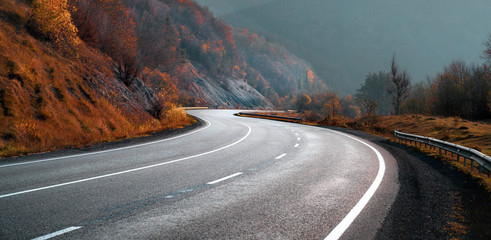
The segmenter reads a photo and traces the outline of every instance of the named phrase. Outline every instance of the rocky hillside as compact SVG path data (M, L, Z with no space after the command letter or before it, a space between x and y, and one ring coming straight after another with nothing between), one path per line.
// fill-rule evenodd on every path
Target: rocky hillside
M0 4L0 156L81 146L139 135L168 128L181 127L191 121L179 106L203 106L215 108L241 108L266 109L288 105L297 94L304 92L322 91L328 87L311 69L309 65L282 48L247 30L233 31L231 27L191 0L3 0Z
M49 38L52 35L42 33L32 19L33 10L29 1L0 1L0 157L22 153L43 151L71 147L79 147L99 142L135 136L171 127L177 127L190 123L184 112L176 108L167 108L165 116L159 117L152 115L157 99L157 93L137 77L128 87L116 77L112 68L112 60L82 42L77 45L75 55L65 53L56 42Z

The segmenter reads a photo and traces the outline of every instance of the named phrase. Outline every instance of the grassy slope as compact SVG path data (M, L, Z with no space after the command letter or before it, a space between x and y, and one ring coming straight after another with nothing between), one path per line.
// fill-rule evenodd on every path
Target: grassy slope
M397 129L402 132L431 137L475 149L491 157L491 124L488 122L474 122L457 118L444 118L415 115L401 115L399 116L388 116L378 117L376 123L366 131L383 136L393 138L393 131ZM478 179L491 193L491 178L484 175L479 174L478 168L470 169L468 161L465 167L462 161L456 161L452 159L450 154L446 156L439 156L438 152L429 149L415 148L429 155L434 156L464 172L469 174Z
M474 122L457 118L443 118L415 115L402 115L398 116L386 116L378 117L376 123L369 129L374 133L388 137L392 136L395 129L403 132L435 138L460 145L476 149L491 157L491 124L484 122Z
M78 52L79 56L70 58L65 57L54 50L49 43L35 38L28 32L25 26L29 12L29 6L13 1L0 1L0 157L72 147L81 147L96 143L141 135L171 127L179 127L187 122L174 122L170 125L159 122L142 110L129 112L119 107L117 103L109 101L115 96L100 96L94 89L106 87L88 84L86 77L96 74L106 76L108 81L114 81L108 60L97 52L82 45ZM177 117L182 117L183 110L176 112ZM113 91L113 95L120 94Z

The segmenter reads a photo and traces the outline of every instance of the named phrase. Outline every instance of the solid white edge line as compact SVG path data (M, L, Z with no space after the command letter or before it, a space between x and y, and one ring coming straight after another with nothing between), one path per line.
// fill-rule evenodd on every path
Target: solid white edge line
M32 189L27 190L3 195L0 195L0 199L17 195L49 189L73 184L85 182L93 180L105 178L113 176L120 175L133 172L147 169L156 167L170 164L186 160L214 153L233 146L241 142L247 138L251 134L252 130L250 126L240 123L248 128L248 131L246 135L237 141L228 145L203 153L174 160L147 166L118 172L109 174L102 175L94 177L79 180L53 185Z
M278 160L286 156L288 154L284 153L275 158L276 159Z
M4 168L9 167L23 165L39 163L52 161L79 157L99 154L117 151L130 149L145 146L164 142L168 141L187 136L206 129L210 127L211 123L203 118L207 125L205 127L197 129L197 130L190 132L177 136L160 140L151 142L124 147L112 149L93 152L80 154L71 155L67 156L51 158L33 161L24 162L20 163L8 164L4 165L0 165L0 168Z
M243 174L242 172L238 172L238 173L233 174L226 177L221 178L217 180L210 182L206 183L209 185L213 185L218 183L229 179Z
M32 239L35 240L44 240L52 238L69 232L83 228L80 226L74 226L76 227L71 227L49 234L36 238Z
M379 163L379 169L375 179L372 184L363 196L354 207L350 211L340 223L326 236L325 240L330 240L339 239L365 207L376 191L380 185L384 176L385 170L386 168L383 156L379 151L367 143L361 140L346 134L331 130L325 129L326 130L337 133L350 138L359 142L367 146L376 153Z

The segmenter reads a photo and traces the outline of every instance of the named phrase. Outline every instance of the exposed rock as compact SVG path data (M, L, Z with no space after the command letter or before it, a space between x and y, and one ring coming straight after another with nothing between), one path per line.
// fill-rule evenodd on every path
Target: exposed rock
M242 79L228 79L224 80L220 83L216 83L216 81L212 81L198 72L198 71L193 65L188 63L186 67L189 73L183 80L187 82L190 86L190 92L187 92L197 100L198 104L213 108L242 108L265 109L270 109L274 107L272 103L256 90Z
M87 83L93 87L100 96L98 97L106 98L112 103L124 109L129 112L134 112L138 113L151 111L152 103L156 101L156 95L153 90L137 77L128 89L121 81L113 77L109 77L100 73L96 73L91 77L89 78Z

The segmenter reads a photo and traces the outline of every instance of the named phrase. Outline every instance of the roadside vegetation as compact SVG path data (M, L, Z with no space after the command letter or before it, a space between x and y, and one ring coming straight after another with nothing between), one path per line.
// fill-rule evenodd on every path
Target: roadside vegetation
M41 0L29 1L0 1L0 157L69 148L77 148L108 141L146 135L152 132L173 128L180 128L195 121L182 110L171 91L176 89L172 86L165 85L165 77L145 70L141 76L144 82L160 77L162 91L154 91L144 86L130 85L126 86L123 79L130 79L114 69L118 63L97 49L91 47L77 34L81 34L72 20L67 1L45 1ZM148 93L149 97L143 99L141 91Z
M395 140L393 134L396 129L404 132L438 139L475 149L489 156L491 155L491 72L489 67L491 63L491 35L484 52L484 58L486 62L481 65L469 65L462 61L454 61L443 68L442 72L432 78L428 78L426 83L411 84L411 79L407 70L401 70L397 63L395 53L392 59L389 72L369 73L363 83L354 96L348 95L342 98L334 92L327 92L310 95L303 93L299 94L289 102L285 109L297 109L297 112L273 113L274 115L301 118L308 124L344 127L363 131ZM477 168L472 172L469 167L464 167L462 163L450 160L451 164L481 180L491 193L491 178L479 176ZM447 161L448 157L444 156L442 160ZM436 154L427 152L431 155Z

